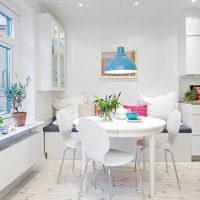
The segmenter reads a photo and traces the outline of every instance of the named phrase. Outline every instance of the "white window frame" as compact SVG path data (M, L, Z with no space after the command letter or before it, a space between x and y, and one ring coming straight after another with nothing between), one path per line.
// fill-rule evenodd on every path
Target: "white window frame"
M18 18L16 14L15 14L10 10L4 6L0 4L0 11L7 16L11 18L13 23L12 25L13 27L12 26L13 33L12 31L12 36L8 36L2 33L0 33L0 43L1 45L6 47L10 49L10 58L11 56L10 65L10 83L12 83L13 77L14 66L18 65L17 64L17 56L16 51L17 47L16 43L17 33L17 18ZM4 119L9 118L11 117L11 113L6 114L0 115L0 117Z

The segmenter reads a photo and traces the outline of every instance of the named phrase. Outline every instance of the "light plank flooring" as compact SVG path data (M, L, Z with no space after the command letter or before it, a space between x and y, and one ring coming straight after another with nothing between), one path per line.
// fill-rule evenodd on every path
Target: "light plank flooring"
M22 182L7 195L3 200L76 200L78 193L81 179L80 176L73 176L71 169L71 161L65 161L60 185L56 185L57 176L60 164L60 161L44 160L39 166L35 168L33 172ZM178 189L173 168L171 162L169 173L166 174L165 163L156 163L156 192L155 197L151 200L200 200L200 162L193 162L191 163L177 163L177 165L182 189L180 192ZM140 190L135 188L135 179L136 175L133 171L133 165L126 166L115 169L116 185L112 190L113 200L140 200L141 198ZM107 177L102 170L102 166L98 166L97 177L97 189L94 189L92 180L93 180L92 168L91 167L88 176L87 192L82 197L83 200L104 200L108 199L108 188ZM149 176L148 171L142 171L141 172L144 184L146 199L149 200ZM81 166L80 162L76 161L76 170L77 174L80 174ZM146 169L148 170L148 164Z

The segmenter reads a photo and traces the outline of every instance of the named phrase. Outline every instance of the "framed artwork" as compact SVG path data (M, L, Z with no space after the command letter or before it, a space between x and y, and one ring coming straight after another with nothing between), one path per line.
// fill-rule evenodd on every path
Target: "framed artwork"
M200 85L190 85L190 90L196 90L197 94L200 90Z
M103 78L137 78L137 75L138 73L119 74L108 74L104 73L107 62L116 55L116 52L102 52L101 55L101 62L100 77ZM125 52L127 56L128 57L134 61L137 67L138 67L137 64L137 56L136 51L129 51Z

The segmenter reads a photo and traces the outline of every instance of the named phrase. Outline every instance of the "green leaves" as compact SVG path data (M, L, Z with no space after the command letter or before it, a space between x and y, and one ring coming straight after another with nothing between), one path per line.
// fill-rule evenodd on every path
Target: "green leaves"
M192 91L188 90L184 95L184 100L189 102L192 101L198 100L197 99L197 92L194 90L190 90Z
M106 95L105 99L103 99L96 95L94 97L97 99L93 102L96 103L97 103L98 107L99 106L103 113L112 112L112 111L116 111L116 109L122 104L119 102L119 98L121 94L121 91L116 97L116 93L115 95L109 95L111 96Z
M23 100L26 98L26 89L29 85L31 81L30 77L27 77L26 80L25 84L24 84L19 81L16 83L11 84L10 87L7 88L6 86L1 86L1 91L3 91L5 96L10 102L12 108L16 110L17 113L20 106L21 108Z

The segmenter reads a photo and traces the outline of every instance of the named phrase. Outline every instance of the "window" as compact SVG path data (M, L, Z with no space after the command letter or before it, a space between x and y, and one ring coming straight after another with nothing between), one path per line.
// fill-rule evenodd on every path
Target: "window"
M12 52L13 46L14 48L13 35L13 23L12 18L8 16L2 12L0 11L0 84L3 84L6 88L9 87L10 83L10 79L11 73L10 75L11 70ZM10 113L11 110L9 101L7 100L2 91L0 91L0 115L6 114Z
M6 88L9 87L10 81L10 49L7 47L0 45L0 80L1 84L3 84ZM10 109L9 102L4 96L3 92L1 90L0 93L0 114L5 114L10 112Z
M12 36L12 22L11 18L5 15L1 12L0 13L0 33L1 33L8 36Z

